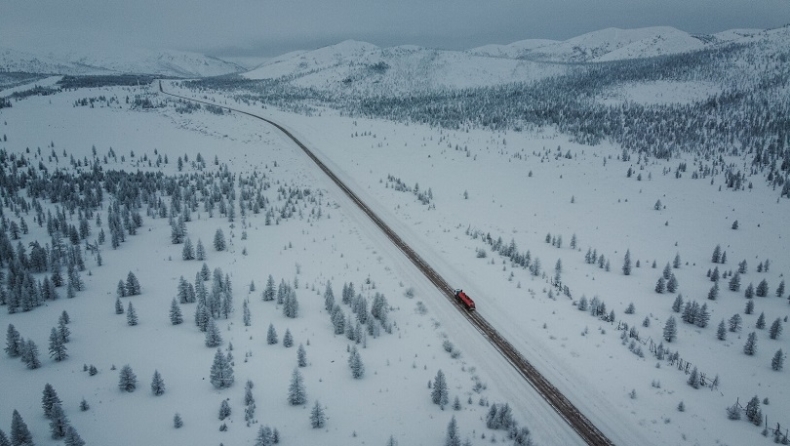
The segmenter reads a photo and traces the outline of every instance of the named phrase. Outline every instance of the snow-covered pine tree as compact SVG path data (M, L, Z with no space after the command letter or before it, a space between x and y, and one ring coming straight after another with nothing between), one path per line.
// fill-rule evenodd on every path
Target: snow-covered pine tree
M675 340L677 336L677 330L676 321L674 317L670 316L666 322L663 332L663 337L667 342L671 342Z
M85 442L79 435L76 430L73 426L67 426L64 441L65 446L85 446Z
M769 290L767 281L763 278L758 285L755 291L755 295L759 297L766 297L768 294L768 290Z
M213 386L219 389L229 387L234 383L234 376L232 366L220 349L218 347L210 372L210 380Z
M160 373L156 369L152 378L151 387L152 393L156 396L162 396L165 392L165 385Z
M289 387L288 398L289 404L294 405L300 405L305 403L307 398L303 379L298 369L294 369Z
M273 432L271 428L267 426L260 426L254 445L255 446L274 446L274 439Z
M777 339L782 332L783 329L782 324L781 318L777 318L772 324L769 330L769 335L770 339L774 340Z
M721 246L717 244L713 252L711 260L714 263L718 263L720 262L721 254Z
M754 305L754 300L747 300L747 301L744 312L745 314L750 315L754 312L754 308L755 304Z
M244 326L251 326L251 313L249 309L248 301L246 299L243 303L243 322Z
M15 409L12 415L12 422L10 434L11 445L16 446L34 446L32 436L26 424L17 410Z
M213 318L209 318L205 338L205 346L212 348L217 347L222 344L222 338L216 325Z
M278 343L278 339L276 331L273 325L274 324L270 324L268 329L267 332L267 344L269 345L273 345Z
M204 261L206 258L206 252L201 240L199 239L196 246L195 258L199 261Z
M127 318L127 324L130 326L134 326L138 325L139 321L138 317L132 303L133 302L129 302L126 314Z
M746 344L744 346L744 353L751 356L756 353L756 332L751 332L748 336Z
M697 367L694 367L691 373L687 382L690 386L696 389L700 388L700 378L699 373Z
M672 306L672 310L677 313L680 313L683 308L683 299L682 294L679 294L675 299Z
M116 298L115 309L115 313L119 315L124 313L125 312L123 306L119 297Z
M754 287L752 283L750 283L747 287L744 294L747 299L750 299L754 297Z
M54 389L48 382L44 388L42 398L42 408L44 412L45 417L49 419L52 415L52 411L53 407L57 404L61 404L62 402Z
M191 241L188 236L184 241L184 246L182 250L182 260L188 261L195 259L195 254L193 246Z
M736 272L731 278L728 285L730 291L736 291L736 292L740 290L740 285L741 281L740 277L740 273Z
M22 353L22 347L21 343L22 339L20 334L15 328L13 324L9 324L7 329L6 344L5 351L9 357L19 357Z
M715 282L713 287L709 290L708 297L709 300L716 300L718 297L719 291L719 287L718 282Z
M286 329L286 331L283 338L283 346L287 348L289 348L293 346L293 338L289 329Z
M169 313L170 320L172 325L178 325L183 323L183 316L178 303L174 297L171 302L171 305Z
M53 327L51 330L49 341L49 350L50 356L57 362L63 361L68 357L66 345L63 342L61 335L58 333L57 329Z
M632 268L631 267L630 250L627 250L627 251L624 257L624 263L622 268L624 275L630 275L631 273Z
M263 301L274 301L276 293L276 288L275 282L272 276L273 275L269 275L267 281L266 286L262 294Z
M39 357L39 352L37 346L33 340L24 341L23 348L21 356L21 360L25 363L28 369L37 369L41 367L41 363Z
M174 415L173 422L174 428L178 429L182 427L183 426L183 422L182 418L179 413L177 413Z
M60 404L55 404L52 409L51 413L50 422L50 427L53 439L60 439L65 437L67 428L69 425L68 419L65 414Z
M289 288L287 292L284 297L283 308L283 312L284 316L291 318L297 318L299 306L295 291Z
M133 296L141 294L141 286L137 278L134 273L130 271L127 276L126 285L125 283L126 291L126 296Z
M355 345L351 350L350 355L348 359L348 363L352 373L352 377L355 379L361 379L364 375L365 368L362 362L361 357Z
M455 416L453 415L448 425L447 429L447 433L444 446L461 446L461 442L460 435L458 431L457 422Z
M732 332L736 332L740 330L741 326L742 319L740 315L738 314L734 314L729 320L729 331Z
M444 373L440 369L437 373L433 383L431 395L432 401L434 404L438 404L443 409L445 405L447 405L449 401L448 389Z
M221 421L230 416L231 414L231 409L227 399L223 399L221 403L218 416L220 421Z
M318 428L322 428L325 426L326 418L324 411L320 404L317 399L311 411L310 418L312 428L316 429Z
M83 398L80 403L79 405L80 411L84 411L83 412L90 410L90 406L85 398Z
M777 371L781 371L783 367L784 358L784 354L781 348L775 353L775 354L772 359L771 364L771 366L772 370Z
M723 318L717 328L717 339L721 341L727 340L726 339L726 328Z
M666 289L665 281L663 277L659 277L655 287L655 292L660 294L664 292Z
M341 307L336 304L333 309L331 319L334 329L334 334L339 335L345 333L345 315Z
M213 246L216 251L222 251L226 250L226 243L224 235L222 229L217 229L214 236Z
M128 364L123 366L120 372L119 377L119 390L127 392L133 392L136 388L137 382L137 378L131 368Z
M666 290L671 293L677 292L676 291L678 287L678 281L674 273L670 273L670 275L666 285Z
M764 329L766 325L765 316L764 312L760 312L762 313L758 316L757 322L756 320L755 327L758 329Z

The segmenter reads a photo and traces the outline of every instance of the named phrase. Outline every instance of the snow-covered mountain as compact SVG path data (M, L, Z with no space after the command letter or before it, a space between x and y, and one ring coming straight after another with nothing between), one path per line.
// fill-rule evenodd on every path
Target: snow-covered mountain
M42 54L34 54L10 49L0 48L0 71L13 71L76 75L92 74L139 73L183 77L204 77L221 75L238 72L243 70L239 65L197 53L168 50L131 49L123 50L93 50L89 52L74 51L70 52L50 52Z
M522 82L538 79L556 74L564 68L510 58L498 58L466 52L429 49L411 45L383 48L364 42L346 41L339 44L310 51L293 52L273 59L253 70L242 75L248 79L290 79L295 86L312 87L338 92L352 91L357 93L392 94L408 91L421 91L446 88L463 88L494 85L512 82Z

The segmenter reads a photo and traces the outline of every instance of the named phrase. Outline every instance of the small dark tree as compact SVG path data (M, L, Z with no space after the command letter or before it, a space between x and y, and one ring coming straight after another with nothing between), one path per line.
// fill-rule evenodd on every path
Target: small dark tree
M667 342L671 342L675 340L677 336L677 330L676 321L674 317L670 316L666 322L663 332L663 337Z
M624 257L624 263L622 268L624 275L630 275L631 273L631 267L630 250L627 250L627 251Z
M655 287L655 292L660 294L664 292L666 288L665 281L663 277L659 277Z
M750 299L754 297L754 288L752 283L750 283L747 287L745 291L745 297L748 299Z
M119 377L119 390L127 392L133 392L136 388L137 380L136 376L129 365L124 365L121 370Z
M442 408L449 403L449 398L448 389L444 373L440 370L439 370L434 380L431 395L432 401L434 404L438 404Z
M312 428L316 429L317 428L324 428L326 420L324 410L317 399L311 411L310 419Z
M230 362L218 347L210 372L210 380L213 386L219 389L229 387L234 383L234 374L232 366Z
M785 290L785 282L786 281L782 280L777 288L776 292L776 296L779 298L782 298L784 294Z
M48 383L44 387L42 398L42 406L44 413L45 417L49 419L52 415L52 410L55 405L60 405L62 402L53 387Z
M716 300L718 297L719 291L719 287L718 282L716 282L713 287L709 290L708 297L709 300Z
M678 313L682 310L683 306L683 298L681 294L679 294L675 299L672 306L672 310L677 313Z
M227 399L226 399L221 402L221 405L219 411L219 420L221 421L225 419L231 415L231 409Z
M165 392L165 385L163 380L158 370L155 370L154 374L152 379L151 386L152 393L156 396L162 396Z
M772 358L771 365L772 370L777 371L781 371L783 367L784 357L784 355L782 349L779 349Z
M125 312L122 304L120 300L120 298L116 298L115 309L115 313L121 315L119 314L124 314L124 312Z
M670 274L669 280L667 282L666 288L668 292L672 293L676 292L676 291L678 287L678 281L675 275L674 274Z
M748 300L746 305L745 308L744 313L748 315L752 314L754 310L754 300Z
M54 326L51 330L49 341L49 352L51 357L57 362L65 360L68 356L66 347L63 341L61 336Z
M289 387L288 400L289 404L294 405L300 405L306 403L306 393L303 379L298 369L294 369Z
M10 434L11 440L11 445L16 446L34 446L32 436L26 424L17 410L14 410L12 416L12 422Z
M716 245L716 246L713 252L711 260L714 263L719 263L720 261L721 253L721 249L720 245Z
M298 366L301 367L306 367L307 365L306 352L303 345L301 344L300 344L297 350L297 358Z
M353 346L348 359L348 363L352 373L352 377L355 379L361 379L364 375L365 368L362 362L361 357L358 351L355 346Z
M772 324L769 330L769 333L770 339L776 340L782 332L783 328L781 318L777 318Z
M739 291L740 287L740 273L736 272L731 278L729 282L729 287L730 291Z
M761 297L766 297L768 294L768 284L767 282L764 278L758 285L755 291L756 296Z
M215 233L213 246L216 251L225 251L227 247L223 231L221 229L217 229Z
M178 325L183 323L183 316L178 303L175 298L172 298L171 305L169 314L170 320L172 325Z
M15 328L13 324L9 324L7 329L6 344L5 351L9 357L19 357L22 353L22 338L19 332Z
M60 439L66 437L66 431L69 425L68 420L60 404L55 404L52 409L50 420L50 426L53 439Z
M182 427L183 426L183 422L182 418L179 413L177 413L174 415L173 422L174 428L178 429Z
M751 332L748 336L746 344L744 346L744 353L751 356L755 354L756 352L756 334L755 332Z
M766 325L764 312L761 312L761 313L758 318L755 325L757 329L764 329Z
M700 378L699 373L697 367L694 367L691 373L687 382L689 385L696 389L700 388Z
M447 428L447 435L445 439L445 446L461 446L461 441L459 433L455 416L453 416L450 421Z
M39 357L39 352L37 346L33 340L27 340L24 344L23 351L21 355L21 359L26 365L27 369L37 369L41 367L41 363Z
M208 322L205 338L205 346L212 348L217 347L222 344L222 338L216 325L213 318L210 318Z
M726 327L723 319L718 326L717 331L717 339L721 341L727 340L726 339Z
M125 283L126 292L126 296L133 296L141 294L141 287L139 282L134 273L130 271L127 276L126 285Z
M278 343L278 339L276 331L272 323L270 325L267 332L267 344L272 345L273 345Z
M286 329L286 331L283 338L283 346L287 348L289 348L293 346L293 338L289 329Z
M742 319L740 315L738 314L734 314L729 320L729 331L731 332L735 332L739 331L741 327Z
M127 324L130 326L134 326L138 325L139 322L138 317L134 308L132 304L132 302L129 302L126 314L127 316Z

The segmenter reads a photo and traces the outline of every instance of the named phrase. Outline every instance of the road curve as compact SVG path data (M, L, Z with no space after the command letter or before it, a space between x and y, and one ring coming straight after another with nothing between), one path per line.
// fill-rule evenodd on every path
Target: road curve
M489 341L551 406L588 445L601 446L615 446L612 442L553 385L509 342L496 331L479 313L467 311L465 307L455 299L454 289L424 260L380 218L348 187L307 147L288 130L276 122L252 113L206 101L186 97L171 93L164 92L161 81L158 81L160 93L194 102L217 106L263 121L278 129L304 151L309 158L369 217L404 254L442 293Z

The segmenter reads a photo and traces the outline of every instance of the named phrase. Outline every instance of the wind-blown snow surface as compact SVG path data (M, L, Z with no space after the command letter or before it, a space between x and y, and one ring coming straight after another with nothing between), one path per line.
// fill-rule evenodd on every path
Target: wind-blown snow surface
M479 445L504 438L504 432L485 429L486 408L478 402L510 403L520 424L531 427L539 444L580 444L580 440L465 320L324 177L298 149L261 123L240 115L179 114L171 107L146 111L128 109L123 97L151 93L153 88L106 88L78 90L45 97L30 97L1 112L4 150L42 163L50 169L70 169L69 160L92 159L94 146L103 169L177 174L176 158L188 156L184 174L199 174L193 163L199 153L208 162L207 171L216 171L215 158L238 178L265 174L270 186L264 193L276 207L279 188L309 190L311 198L296 203L295 217L266 226L264 214L242 216L238 207L235 222L198 208L187 227L193 245L199 240L207 247L207 265L231 276L235 310L229 319L218 319L224 351L232 342L236 382L230 389L214 390L207 377L216 350L204 346L204 335L193 325L194 304L181 305L185 323L172 326L167 315L181 275L192 283L203 262L181 260L182 245L171 245L168 219L145 216L142 228L114 251L108 242L101 246L102 266L86 252L85 289L69 300L60 288L60 298L30 312L9 314L0 306L0 327L13 323L22 336L37 343L44 367L29 371L18 359L0 355L0 427L8 434L12 410L18 410L31 430L37 445L54 444L40 405L43 386L49 382L57 391L69 420L88 444L252 444L260 425L278 428L282 444L385 444L391 434L401 444L428 445L441 444L452 415L459 421L461 437ZM344 335L334 336L322 295L329 280L339 304L344 282L353 282L357 291L368 298L381 291L389 301L393 332L358 345L366 370L363 380L354 380L347 364L349 342ZM300 316L290 320L274 302L263 302L260 296L269 275L297 286ZM131 271L141 280L142 295L123 298L124 306L133 303L141 322L132 328L114 309L117 284ZM71 317L68 359L57 363L47 357L48 334L64 309ZM285 399L299 344L305 344L309 365L302 369L309 403L291 407ZM458 395L462 410L432 405L427 384L441 368L448 378L451 404ZM128 363L137 375L139 388L132 394L118 390L119 369ZM249 428L244 421L244 382L254 381L255 421ZM310 429L309 413L316 399L325 407L328 420L324 429ZM31 231L20 241L50 243L46 230L22 213ZM118 97L110 106L72 107L77 98ZM220 432L219 405L228 398L232 411L227 432ZM155 369L165 378L166 394L154 397L149 387ZM218 253L211 246L216 229L223 229L230 250ZM242 301L249 298L253 326L242 325ZM266 345L266 330L273 323L281 343ZM296 341L293 348L283 348L282 339L288 328ZM454 359L443 347L443 341L450 340L461 355ZM185 423L181 429L173 428L173 415L179 412ZM83 371L83 364L99 368L96 377ZM85 413L77 408L83 397L92 407ZM97 211L107 232L106 207ZM96 240L99 229L92 222L90 240ZM169 158L159 169L155 163L159 155ZM41 204L54 212L54 206L41 199ZM5 218L16 219L6 208ZM411 287L415 297L404 296Z
M266 110L266 114L290 127L320 153L382 217L449 281L467 290L477 301L478 309L618 444L760 444L760 429L744 421L727 421L725 409L739 400L742 405L755 395L770 401L763 409L771 426L787 423L787 371L775 372L769 367L775 351L790 348L786 332L775 341L754 324L762 311L769 322L790 316L786 292L780 300L774 293L790 264L785 223L790 214L786 204L755 175L751 189L732 193L723 184L723 175L692 180L691 173L707 163L690 155L669 161L617 160L621 150L610 146L583 147L547 130L539 134L475 131L450 131L370 120L333 117L329 111L313 118ZM712 319L705 329L686 323L670 308L678 293L655 293L654 287L664 268L679 253L681 268L671 270L678 278L684 300L707 304ZM663 344L706 375L708 383L718 374L719 387L695 389L687 384L689 374L653 356L648 346L661 342L664 323L672 315L678 320L678 340ZM511 242L541 261L543 276L535 277L491 251L488 243L467 236L467 228ZM735 271L741 259L749 264L739 292L728 291L727 280L721 280L718 300L707 299L713 284L706 275L707 270ZM575 307L581 297L602 299L615 314L616 323L606 323ZM768 297L756 298L754 314L744 315L746 285L766 280L770 286ZM421 204L412 193L398 192L387 179L391 175L409 186L432 191L431 207ZM631 352L617 328L621 321L638 330L644 359ZM743 319L743 327L722 341L716 340L716 325L738 313ZM571 299L554 290L554 299L548 298L556 260L562 260L562 283L570 287ZM589 246L610 261L611 271L583 261ZM759 351L755 357L743 354L747 333L757 332ZM627 278L621 270L626 249L639 264ZM727 264L712 264L710 255L718 243L727 253ZM746 171L752 158L723 158ZM547 233L564 238L560 250L544 240ZM770 272L757 273L757 265L770 258ZM688 163L688 172L674 176L679 163ZM578 249L567 248L573 234L578 237ZM629 303L635 303L635 314L624 314ZM487 251L487 258L476 258L479 249ZM630 179L625 175L629 167L636 169ZM685 413L676 409L683 400ZM730 229L736 219L740 229Z

